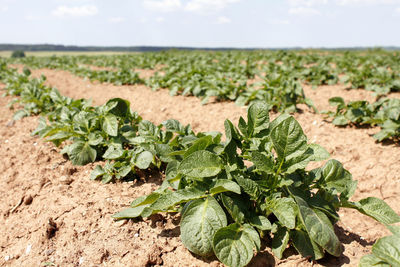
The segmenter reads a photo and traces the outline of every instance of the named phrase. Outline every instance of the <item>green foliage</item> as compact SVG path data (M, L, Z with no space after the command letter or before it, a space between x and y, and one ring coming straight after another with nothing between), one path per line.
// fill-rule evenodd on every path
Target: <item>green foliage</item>
M391 266L392 267L396 267L400 266L400 226L387 226L391 231L393 235L380 238L372 247L372 254L367 255L361 258L359 266L362 267L370 267L374 266L387 267Z
M25 55L24 51L20 50L16 50L12 52L11 57L12 58L24 58L25 56Z
M242 117L239 124L240 131L229 121L225 122L227 138L225 142L202 142L202 147L196 141L179 152L170 153L176 158L167 164L173 171L167 172L167 177L163 184L156 192L133 201L130 208L114 215L115 219L141 217L146 217L159 212L181 212L181 237L185 246L194 253L201 255L215 254L224 264L231 266L246 266L260 246L261 237L272 236L272 250L279 259L288 245L293 245L296 250L304 256L319 260L326 253L336 256L341 255L341 244L334 231L333 225L339 220L337 211L342 207L355 209L383 223L390 224L400 222L400 217L384 202L375 198L369 198L354 202L348 201L355 190L356 182L352 180L351 174L336 160L330 160L322 167L306 171L306 167L309 162L327 159L327 152L315 144L309 144L298 122L292 116L282 115L270 123L268 113L268 106L262 103L255 103L249 107L247 123ZM244 160L251 162L249 168L244 164Z
M335 97L328 100L332 106L336 106L336 112L323 112L334 119L332 123L339 126L352 125L360 126L365 125L372 126L376 125L380 127L381 131L374 135L374 138L380 141L387 139L391 139L397 141L400 137L400 99L392 98L382 98L372 104L366 101L352 101L347 103L340 97Z

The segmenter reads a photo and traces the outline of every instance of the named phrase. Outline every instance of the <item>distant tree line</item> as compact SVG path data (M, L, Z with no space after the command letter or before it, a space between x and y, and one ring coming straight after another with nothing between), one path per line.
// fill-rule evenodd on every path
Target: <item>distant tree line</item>
M63 45L43 44L0 44L0 51L17 51L15 50L24 51L102 51L125 52L154 52L168 50L209 50L214 51L237 50L296 50L309 49L307 48L298 47L284 48L240 48L224 47L220 48L200 47L186 47L164 46L67 46ZM330 48L314 48L320 50L365 50L372 49L395 50L400 50L400 47L390 46L386 47L352 47Z

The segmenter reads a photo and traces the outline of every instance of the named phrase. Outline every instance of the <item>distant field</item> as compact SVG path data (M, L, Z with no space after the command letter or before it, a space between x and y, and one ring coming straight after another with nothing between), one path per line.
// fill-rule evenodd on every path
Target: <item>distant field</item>
M139 53L137 52L123 52L103 51L53 51L29 51L25 52L26 56L50 56L55 55L59 56L66 55L74 56L81 55L115 55L126 54ZM0 51L0 57L10 57L12 51Z

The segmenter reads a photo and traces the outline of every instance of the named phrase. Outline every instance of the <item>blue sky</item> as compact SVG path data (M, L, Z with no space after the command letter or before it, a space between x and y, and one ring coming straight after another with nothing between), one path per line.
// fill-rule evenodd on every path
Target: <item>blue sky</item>
M165 46L222 47L258 47L262 48L281 47L337 47L360 46L400 46L400 0L219 0L118 0L114 1L98 0L0 0L0 43L46 43L72 45L131 46L142 45Z

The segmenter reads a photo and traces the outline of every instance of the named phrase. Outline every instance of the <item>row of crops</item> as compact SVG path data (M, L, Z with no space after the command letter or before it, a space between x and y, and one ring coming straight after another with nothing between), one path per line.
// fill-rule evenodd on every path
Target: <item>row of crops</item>
M398 141L400 134L400 100L386 97L392 92L400 92L400 53L379 51L371 52L344 52L329 53L280 51L274 52L253 52L169 52L106 56L95 56L31 57L19 59L11 59L9 63L20 63L33 68L45 68L66 70L76 75L95 81L113 83L119 85L146 84L154 90L167 87L171 94L193 95L202 99L204 104L212 97L220 101L234 101L239 105L245 105L257 101L266 102L271 110L288 113L298 112L297 104L305 104L317 112L311 100L305 96L303 89L304 83L314 86L323 85L346 84L349 90L367 90L375 93L376 99L373 103L364 100L346 102L339 96L328 100L336 108L336 112L319 111L330 117L335 125L341 126L352 125L359 127L380 127L381 131L374 136L379 142L387 139ZM138 69L158 70L150 77L146 79L139 78ZM108 70L93 70L90 66L103 67Z
M33 133L62 147L61 153L66 154L74 165L83 165L91 162L102 161L92 172L91 177L106 183L118 180L134 179L137 172L158 171L165 174L162 185L155 191L132 201L131 207L115 214L114 219L144 218L160 212L180 213L181 240L188 250L201 256L215 255L220 261L229 266L245 266L260 248L262 240L271 240L270 245L275 257L281 258L288 245L295 248L304 257L317 260L328 254L338 257L342 252L342 247L333 227L339 220L338 211L342 208L354 209L386 225L393 235L382 238L373 246L373 253L362 258L360 266L398 266L400 262L400 227L393 224L400 222L400 217L384 201L374 197L369 197L356 202L350 200L356 189L357 183L339 161L330 158L321 168L306 170L308 163L326 160L331 156L323 147L309 142L300 125L293 117L285 113L270 121L268 113L276 107L265 101L251 101L246 119L241 117L236 126L230 120L225 120L225 140L219 132L194 132L189 125L183 125L177 120L168 120L159 125L142 119L139 114L130 110L130 102L119 98L112 99L102 106L91 106L89 101L84 99L75 100L61 95L58 90L44 85L45 77L31 79L29 68L20 73L1 62L0 67L0 81L5 84L5 95L17 96L9 105L16 109L16 119L31 115L41 115L39 126ZM347 105L338 98L330 101L342 109ZM172 60L168 53L161 53L158 57ZM46 59L30 59L30 61L45 62ZM233 53L225 56L241 56ZM381 107L387 103L381 99ZM395 107L389 114L395 115ZM378 108L377 113L382 112L383 108ZM382 57L382 64L388 58ZM98 64L94 61L85 63ZM157 56L149 54L149 58ZM214 57L217 61L223 59Z

